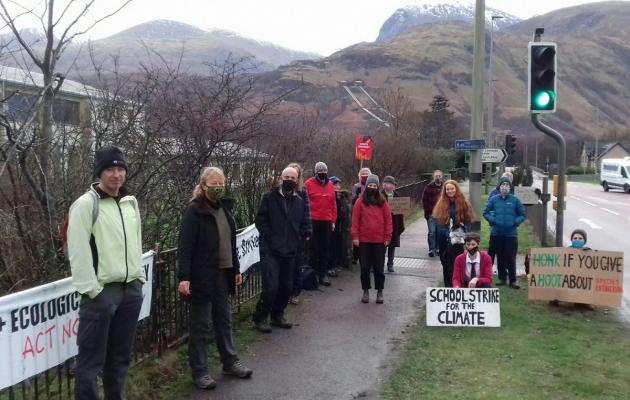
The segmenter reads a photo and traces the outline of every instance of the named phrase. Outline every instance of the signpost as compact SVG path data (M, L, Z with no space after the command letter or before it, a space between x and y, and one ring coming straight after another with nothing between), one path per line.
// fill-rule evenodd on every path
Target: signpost
M482 163L504 163L508 156L507 153L504 149L496 148L486 148L482 150Z
M486 148L486 144L484 139L469 139L465 140L455 140L455 150L480 150Z

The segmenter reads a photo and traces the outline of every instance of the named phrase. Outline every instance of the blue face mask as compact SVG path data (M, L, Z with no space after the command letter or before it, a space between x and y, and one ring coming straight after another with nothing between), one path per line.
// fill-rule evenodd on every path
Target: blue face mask
M572 240L572 245L571 247L580 249L584 247L584 241L582 240Z

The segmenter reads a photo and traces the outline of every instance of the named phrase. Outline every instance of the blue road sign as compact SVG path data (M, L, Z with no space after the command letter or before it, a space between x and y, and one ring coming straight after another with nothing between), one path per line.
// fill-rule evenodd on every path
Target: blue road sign
M455 143L455 149L458 150L480 150L486 148L485 140L483 139L476 139L474 140L456 140Z

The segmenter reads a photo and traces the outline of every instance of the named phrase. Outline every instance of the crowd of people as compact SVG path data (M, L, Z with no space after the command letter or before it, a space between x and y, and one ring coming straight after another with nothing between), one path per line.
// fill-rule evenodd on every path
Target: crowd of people
M362 168L351 191L346 191L340 178L328 175L328 167L323 161L314 165L314 175L304 181L304 168L293 162L283 170L278 183L263 196L255 221L260 237L259 244L263 289L253 314L254 328L263 333L271 333L274 328L289 329L294 325L284 316L287 304L299 304L300 291L308 276L314 277L316 284L329 286L340 268L348 268L351 261L360 264L361 303L370 303L370 290L376 289L375 304L384 304L385 271L394 272L395 252L405 228L403 215L393 214L389 204L397 195L395 177L385 176L382 181L367 168ZM136 200L125 188L127 166L120 148L104 147L96 152L94 173L98 180L71 206L68 225L68 250L74 285L81 296L75 397L82 399L97 399L99 390L96 379L101 373L106 398L122 398L137 320L142 302L141 239L140 211ZM207 339L212 327L224 374L248 379L254 372L240 361L234 347L229 296L242 281L236 246L236 226L232 212L233 202L226 197L224 172L217 167L205 167L183 214L178 251L178 291L189 304L190 318L188 357L194 384L200 389L213 389L217 382L209 375ZM524 206L514 194L511 174L504 173L495 191L489 195L483 214L491 229L488 253L480 250L480 236L470 228L477 217L456 180L444 180L444 174L437 169L423 191L422 204L427 225L428 257L440 257L444 286L458 288L487 288L492 286L492 267L496 255L499 284L519 289L516 274L517 230L526 218ZM585 249L586 231L576 230L571 235L572 247Z

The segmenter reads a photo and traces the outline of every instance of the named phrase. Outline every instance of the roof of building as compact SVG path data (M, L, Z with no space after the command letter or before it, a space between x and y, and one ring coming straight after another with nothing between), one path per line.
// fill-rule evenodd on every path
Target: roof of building
M35 89L44 87L44 75L40 73L32 71L5 66L0 66L0 82L5 83L11 83L17 86L22 86ZM65 78L59 93L77 97L99 97L99 90L93 87L74 81Z

